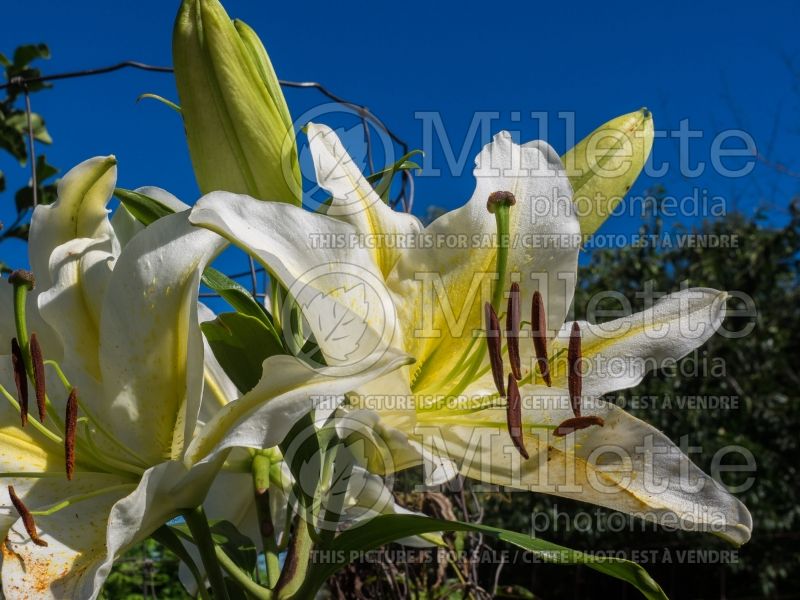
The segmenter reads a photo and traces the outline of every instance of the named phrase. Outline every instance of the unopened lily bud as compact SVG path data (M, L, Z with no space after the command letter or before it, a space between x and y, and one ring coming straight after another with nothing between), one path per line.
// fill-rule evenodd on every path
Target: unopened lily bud
M611 214L630 189L646 163L652 148L654 133L652 114L647 108L638 110L615 118L597 128L562 157L567 175L573 188L573 198L584 239L593 234Z
M173 61L182 114L195 175L202 193L220 190L245 194L261 199L301 204L302 190L295 138L291 118L276 75L264 47L253 31L241 21L233 23L218 0L183 0L176 19L173 35Z

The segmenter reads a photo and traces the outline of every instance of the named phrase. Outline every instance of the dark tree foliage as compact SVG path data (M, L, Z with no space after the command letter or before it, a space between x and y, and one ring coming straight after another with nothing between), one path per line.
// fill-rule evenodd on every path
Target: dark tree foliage
M41 75L39 69L31 65L35 60L50 59L50 50L46 44L31 44L17 47L10 58L0 52L0 70L7 85L4 91L4 97L0 97L0 149L16 160L20 167L30 166L28 142L30 133L37 143L50 144L52 140L46 128L43 117L35 112L27 113L25 97L52 87L48 82L19 83L24 79L35 79ZM18 189L13 195L17 214L15 221L0 228L0 241L11 238L27 239L28 225L27 221L33 204L33 182L29 179L28 184ZM56 185L53 179L58 170L47 162L44 154L39 154L35 160L38 203L51 204L56 199ZM6 182L4 174L0 169L0 193L6 191ZM0 270L7 270L4 264L0 263Z

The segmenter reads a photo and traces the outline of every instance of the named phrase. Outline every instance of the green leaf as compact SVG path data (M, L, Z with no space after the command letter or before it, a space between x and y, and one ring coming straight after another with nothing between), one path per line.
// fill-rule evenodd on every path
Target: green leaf
M159 95L152 93L144 93L137 97L136 101L138 102L144 99L150 99L158 101L180 114L181 113L181 109L179 105Z
M238 312L258 319L270 330L276 338L281 339L274 327L271 317L261 303L257 301L251 293L239 283L212 267L206 267L202 277L202 283L209 288L216 292Z
M36 140L46 144L51 144L52 140L45 126L43 118L37 113L31 113L31 127ZM6 120L7 125L17 131L20 135L27 136L28 132L28 122L26 112L18 112L9 116Z
M368 175L367 180L372 184L378 183L374 187L375 190L384 201L388 202L392 182L395 175L405 170L412 170L422 168L416 163L409 160L412 156L424 154L421 150L413 150L402 157L392 165L381 171Z
M218 315L216 319L202 323L201 327L217 359L227 374L241 392L245 393L255 387L262 375L262 362L270 356L285 353L281 340L257 318L236 312L229 312Z
M597 128L562 157L568 177L573 188L573 196L584 240L595 232L611 214L630 189L646 163L652 148L654 134L652 114L646 107L611 120Z
M26 67L31 61L38 59L49 59L51 55L49 48L46 44L42 43L36 44L24 45L17 47L14 53L13 62L14 66L19 69Z
M115 188L114 194L122 203L129 212L139 221L146 226L160 218L175 213L171 208L152 198L138 192L121 188Z
M473 532L487 534L531 552L543 561L563 565L583 565L632 584L649 600L664 600L666 596L661 588L640 565L628 560L603 556L594 556L577 551L537 538L533 538L523 534L489 526L437 519L414 515L381 515L362 525L344 532L323 548L327 562L313 564L307 575L307 590L311 592L320 588L327 578L349 562L347 558L355 553L369 551L400 538L438 531L459 532Z
M192 557L173 529L166 525L163 525L153 533L151 537L176 555L186 566L192 574L199 590L205 585L204 578Z
M257 552L255 544L251 539L240 532L230 521L221 520L210 522L211 535L214 543L222 547L226 554L244 571L251 574L255 572L257 565Z

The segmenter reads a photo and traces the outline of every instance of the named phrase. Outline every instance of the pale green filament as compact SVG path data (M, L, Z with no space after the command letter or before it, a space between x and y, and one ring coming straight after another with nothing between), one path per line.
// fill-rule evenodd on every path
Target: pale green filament
M27 421L40 433L56 444L63 444L63 438L53 432L34 418L32 418ZM6 390L4 386L0 385L0 392L8 401L17 412L21 414L21 409L16 399Z
M92 426L118 448L124 452L138 463L141 467L146 467L147 463L133 451L122 443L110 432L105 427L100 420L96 419L92 413L82 401L79 393L77 399L78 405L81 411L88 419ZM52 367L56 372L60 380L66 391L71 391L73 388L65 374L56 361L50 360L46 360L45 364ZM100 456L103 456L103 460L107 459L107 454L100 452ZM97 448L93 443L92 448Z
M48 516L54 514L59 511L80 502L96 497L114 492L134 488L135 484L121 484L96 490L83 494L72 496L45 509L35 510L29 511L32 516Z

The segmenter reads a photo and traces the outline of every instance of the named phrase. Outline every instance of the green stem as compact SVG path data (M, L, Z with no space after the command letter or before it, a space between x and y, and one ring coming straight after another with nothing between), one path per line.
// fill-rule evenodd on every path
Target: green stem
M302 517L302 513L297 515L294 531L287 554L284 567L277 585L277 593L280 600L292 598L302 598L301 593L312 552L313 543L311 531L312 524Z
M215 546L216 559L232 580L236 581L249 595L258 600L272 600L273 596L272 591L259 585L244 571L226 554L222 548Z
M257 453L252 460L252 469L255 498L255 503L264 552L266 568L267 587L272 588L276 585L280 574L280 568L277 545L275 541L275 533L269 501L269 494L271 461L269 456L262 453Z
M214 594L215 600L229 600L223 574L217 558L216 548L212 538L205 513L201 505L183 513L184 518L198 549L210 585Z

